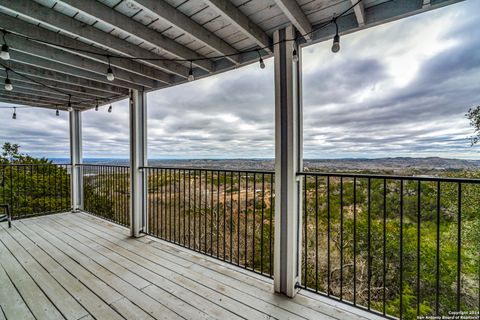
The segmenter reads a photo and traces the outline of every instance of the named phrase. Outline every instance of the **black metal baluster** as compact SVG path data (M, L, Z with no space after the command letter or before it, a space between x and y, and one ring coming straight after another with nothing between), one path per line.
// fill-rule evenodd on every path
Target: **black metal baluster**
M261 254L261 274L265 273L264 272L264 219L265 199L265 175L266 174L262 173L262 201L261 220L261 248L260 246Z
M354 177L353 184L353 194L354 210L353 208L354 220L353 225L354 229L354 233L353 237L354 237L353 241L354 253L353 267L354 271L353 294L353 304L356 305L356 281L357 283L356 266L357 246L356 235L357 231L356 230L357 223L356 222L356 213L357 215L356 208L356 177Z
M330 250L331 234L331 226L330 193L330 176L327 176L327 296L330 296L331 288L331 254Z
M217 245L216 250L216 257L218 258L220 257L219 250L220 229L219 223L220 213L220 193L219 195L220 189L220 171L217 171L217 201L216 220L217 227L216 234Z
M208 231L207 233L208 219L208 172L209 171L205 170L205 197L204 201L205 205L204 216L204 253L207 253L207 247Z
M400 179L400 314L400 319L403 319L403 225L404 221L403 212L403 193L404 181Z
M318 228L319 226L318 221L319 221L318 217L319 213L318 208L318 176L315 176L315 291L318 292L319 284L318 278L319 272L318 267L319 269L318 258L319 260L318 249L318 244L319 246L318 237ZM305 199L307 199L306 196L306 187L305 190ZM306 222L305 220L305 230L307 226ZM305 203L305 213L306 211L306 201ZM306 182L307 176L304 177L304 178ZM305 238L307 235L307 233L305 233Z
M248 182L249 176L248 178L248 173L245 173L246 177L245 178L246 182L245 193L245 230L244 235L245 237L244 242L245 246L244 251L244 257L245 263L244 267L247 268L248 268L248 259L247 261L248 253L247 242L248 236L247 232L248 222Z
M237 221L237 265L240 265L240 218L241 200L241 192L240 188L241 184L241 174L242 173L238 172L238 202Z
M418 180L417 185L417 277L416 282L417 290L417 316L420 316L421 292L420 294L420 282L421 266L420 255L421 233L421 182L422 181Z
M224 170L223 175L224 178L223 183L223 193L224 197L223 202L223 260L227 259L226 258L226 200L227 202L226 195L226 184L227 186L226 177L227 174Z
M457 232L457 289L457 306L456 304L457 311L460 311L461 307L461 238L461 229L462 197L462 184L458 182L458 201L457 199L458 206L457 213L458 211Z
M211 200L210 205L210 256L213 256L213 242L214 244L213 237L213 230L214 210L214 172L212 169L211 174L211 183L210 181L211 187L211 192L210 196Z
M230 172L230 263L232 263L233 259L233 196L234 192L233 187L233 179L234 177L233 172L234 171Z
M303 178L303 190L304 194L303 198L304 223L303 221L304 231L303 239L304 243L304 255L303 259L304 267L303 278L304 278L303 282L303 286L307 289L307 279L308 259L307 261L308 253L308 248L307 237L308 239L307 233L308 217L307 184L308 175L307 177L306 174ZM318 243L315 244L318 245Z
M193 230L194 250L196 249L196 170L194 170L194 188L193 207L193 217L194 219Z
M437 214L436 219L437 217L436 226L436 283L435 296L436 314L438 317L439 313L439 297L440 275L440 212L441 208L440 207L441 203L440 200L440 181L438 181L437 184Z
M383 283L382 312L385 317L386 314L386 271L387 273L386 266L386 232L387 200L387 183L386 179L383 179L383 266L383 277L382 279Z
M253 176L253 221L252 225L253 229L252 234L252 269L255 269L255 245L256 225L256 173L254 173Z
M368 249L367 274L367 282L368 280L367 288L368 292L367 293L367 306L369 311L371 308L371 264L372 260L371 251L371 178L368 178L367 185L368 191L367 189L368 197L367 201L368 211L368 226L367 251Z
M269 236L269 264L270 268L269 272L270 276L273 276L273 255L272 244L273 240L272 239L273 219L274 211L273 211L275 207L273 203L274 179L274 175L270 173L270 215Z
M191 248L191 170L188 170L188 243L189 243L188 247Z

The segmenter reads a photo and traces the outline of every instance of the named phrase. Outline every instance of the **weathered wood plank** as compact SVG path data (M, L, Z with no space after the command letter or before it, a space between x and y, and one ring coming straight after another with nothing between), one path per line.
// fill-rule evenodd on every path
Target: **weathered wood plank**
M101 319L123 319L120 315L111 308L93 292L89 290L86 286L70 273L70 270L65 269L60 263L56 261L42 250L32 239L35 236L29 230L25 230L26 228L19 229L18 226L22 224L18 222L15 224L20 231L14 236L37 262L41 264L44 269L48 272L91 314L96 318Z
M37 284L62 313L64 317L70 320L77 320L89 314L69 293L66 289L61 286L49 273L17 242L19 237L17 237L18 231L14 228L8 230L9 232L0 233L0 239L10 250L16 258L20 262Z
M55 319L64 319L64 318L54 305L50 301L25 270L10 252L7 248L4 243L0 241L0 252L1 262L4 271L5 271L19 293L36 319L54 320Z
M65 256L75 260L79 267L91 273L90 277L96 281L97 276L109 289L112 293L113 297L118 298L110 302L110 304L119 300L125 297L150 314L159 319L181 319L178 315L158 303L136 288L114 274L107 269L94 262L92 259L67 245L54 236L55 229L49 229L48 224L29 222L24 222L29 228L45 240L45 246L50 246L55 249L50 249L53 257L63 260L69 260ZM99 295L111 300L111 298L108 293L98 293Z
M24 302L22 298L10 280L2 265L0 265L0 283L2 284L0 292L0 305L7 318L12 319L23 319L27 320L31 319L34 320L34 317Z

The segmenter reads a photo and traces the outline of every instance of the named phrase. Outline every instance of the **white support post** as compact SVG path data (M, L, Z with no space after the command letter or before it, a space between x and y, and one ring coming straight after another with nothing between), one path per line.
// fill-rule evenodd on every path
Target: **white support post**
M77 110L73 110L69 112L70 142L70 152L71 174L71 194L72 212L76 212L83 209L83 178L81 165L82 163L82 129L81 112Z
M148 166L147 155L147 104L146 93L135 90L131 90L129 107L130 133L130 174L131 178L130 185L130 219L131 237L139 237L141 232L146 230L144 228L147 224L147 210L146 181L142 167Z
M274 32L275 80L275 211L274 285L275 291L293 298L297 292L300 277L299 258L301 250L301 203L302 185L301 180L297 178L297 174L303 167L302 151L303 141L302 108L301 79L301 51L296 47L300 62L293 62L293 51L296 46L294 40L296 31L293 25Z

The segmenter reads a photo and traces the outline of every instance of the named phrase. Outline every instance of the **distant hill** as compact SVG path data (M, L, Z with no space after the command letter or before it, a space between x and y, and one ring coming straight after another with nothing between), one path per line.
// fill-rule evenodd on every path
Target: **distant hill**
M427 171L476 170L480 170L480 160L451 159L436 157L419 158L403 157L396 157L394 158L360 159L305 159L304 166L306 171L366 171L389 172L396 173L410 171ZM151 159L149 162L150 166L155 166L175 168L195 168L218 169L245 170L274 170L274 159L207 159L175 160ZM106 159L86 158L83 163L92 164L129 165L128 159ZM56 163L68 163L68 159L51 159Z

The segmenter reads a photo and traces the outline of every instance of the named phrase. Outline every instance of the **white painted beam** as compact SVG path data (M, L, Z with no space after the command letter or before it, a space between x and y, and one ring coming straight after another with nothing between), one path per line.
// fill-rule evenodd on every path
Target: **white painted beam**
M361 27L365 25L365 9L363 1L362 1L358 3L357 4L358 0L350 0L352 5L355 5L354 10L355 15L357 20L358 26Z
M145 174L142 168L148 166L147 145L147 94L136 90L132 90L129 104L130 138L130 225L132 237L139 237L141 232L145 232L144 228L147 224L147 200L147 194Z
M46 85L50 87L57 88L67 93L72 94L72 100L76 100L73 96L75 96L81 99L91 99L95 98L102 99L111 97L112 95L104 92L88 89L84 87L76 87L74 86L47 80L42 79L38 81L40 81ZM33 81L26 79L15 74L10 74L9 77L13 84L14 82L14 87L20 87L48 95L63 95L45 87ZM3 82L5 80L5 76L0 74L0 82ZM29 77L34 79L35 77L31 76Z
M63 64L64 63L58 63L53 60L49 60L36 56L17 51L12 47L11 54L11 61L20 63L68 75L109 85L127 89L134 88L141 89L143 87L132 82L127 82L120 79L116 79L112 82L108 81L105 74L101 74L83 69L78 68Z
M271 48L272 44L272 40L266 33L266 32L253 22L239 9L229 1L221 0L204 0L204 2L238 28L246 35L257 43L257 45L261 47L265 47L268 52L272 52Z
M163 0L135 0L136 4L143 9L154 14L163 20L173 25L184 32L220 54L227 55L237 54L239 52L229 44L181 12ZM231 61L236 64L240 63L239 56L226 57Z
M61 0L61 2L72 8L80 11L98 20L108 24L115 28L137 37L149 43L182 59L203 59L205 57L190 49L150 28L135 20L128 17L96 0ZM209 72L214 71L214 67L211 61L207 60L193 62L194 64Z
M34 20L38 23L44 24L60 30L64 32L91 42L116 54L137 57L145 57L151 59L161 58L156 54L119 38L104 32L92 26L87 25L75 19L55 11L30 0L16 0L14 1L9 1L8 4L0 3L0 7L9 11ZM186 78L188 76L189 68L177 63L169 61L152 61L142 60L143 63Z
M127 96L128 94L128 89L118 87L110 85L65 74L46 69L36 67L12 61L9 62L9 67L19 73L22 74L36 76L34 77L65 83L71 85L75 85L81 87L85 87L109 93Z
M107 65L89 59L49 46L17 37L10 37L8 42L9 46L12 50L22 52L24 55L35 56L72 67L73 70L78 69L85 71L94 73L100 76L92 80L102 79L106 80L106 76ZM115 80L107 83L124 87L126 85L130 88L137 86L139 87L156 88L162 86L157 81L132 73L126 71L122 69L118 69L114 68ZM123 85L118 84L118 80L122 80ZM11 53L12 58L15 57L15 53Z
M106 51L89 45L66 36L29 23L2 13L0 13L0 27L15 34L13 34L6 34L7 42L17 37L16 34L22 35L34 39L40 39L49 43L56 45L57 48L94 61L102 63L106 66L108 61L102 56L109 53ZM114 69L121 69L130 73L142 76L165 83L172 83L172 76L165 72L143 64L125 59L112 59L111 64ZM69 51L64 47L73 48Z
M304 12L300 7L297 2L297 0L275 0L276 3L282 11L287 17L290 21L302 35L305 35L305 38L310 39L310 34L312 30L312 26L310 22Z
M301 252L301 243L297 240L302 238L301 233L301 223L302 184L297 178L297 173L303 169L302 151L303 139L302 116L301 71L301 50L297 50L300 60L296 64L293 60L293 46L289 40L295 39L296 33L295 28L291 25L286 28L274 32L275 78L275 220L274 273L274 290L293 298L299 289L297 285L301 278L299 264L299 252Z
M83 209L83 177L81 165L82 163L82 129L81 112L77 110L69 111L70 152L71 176L71 192L72 212L76 212Z

